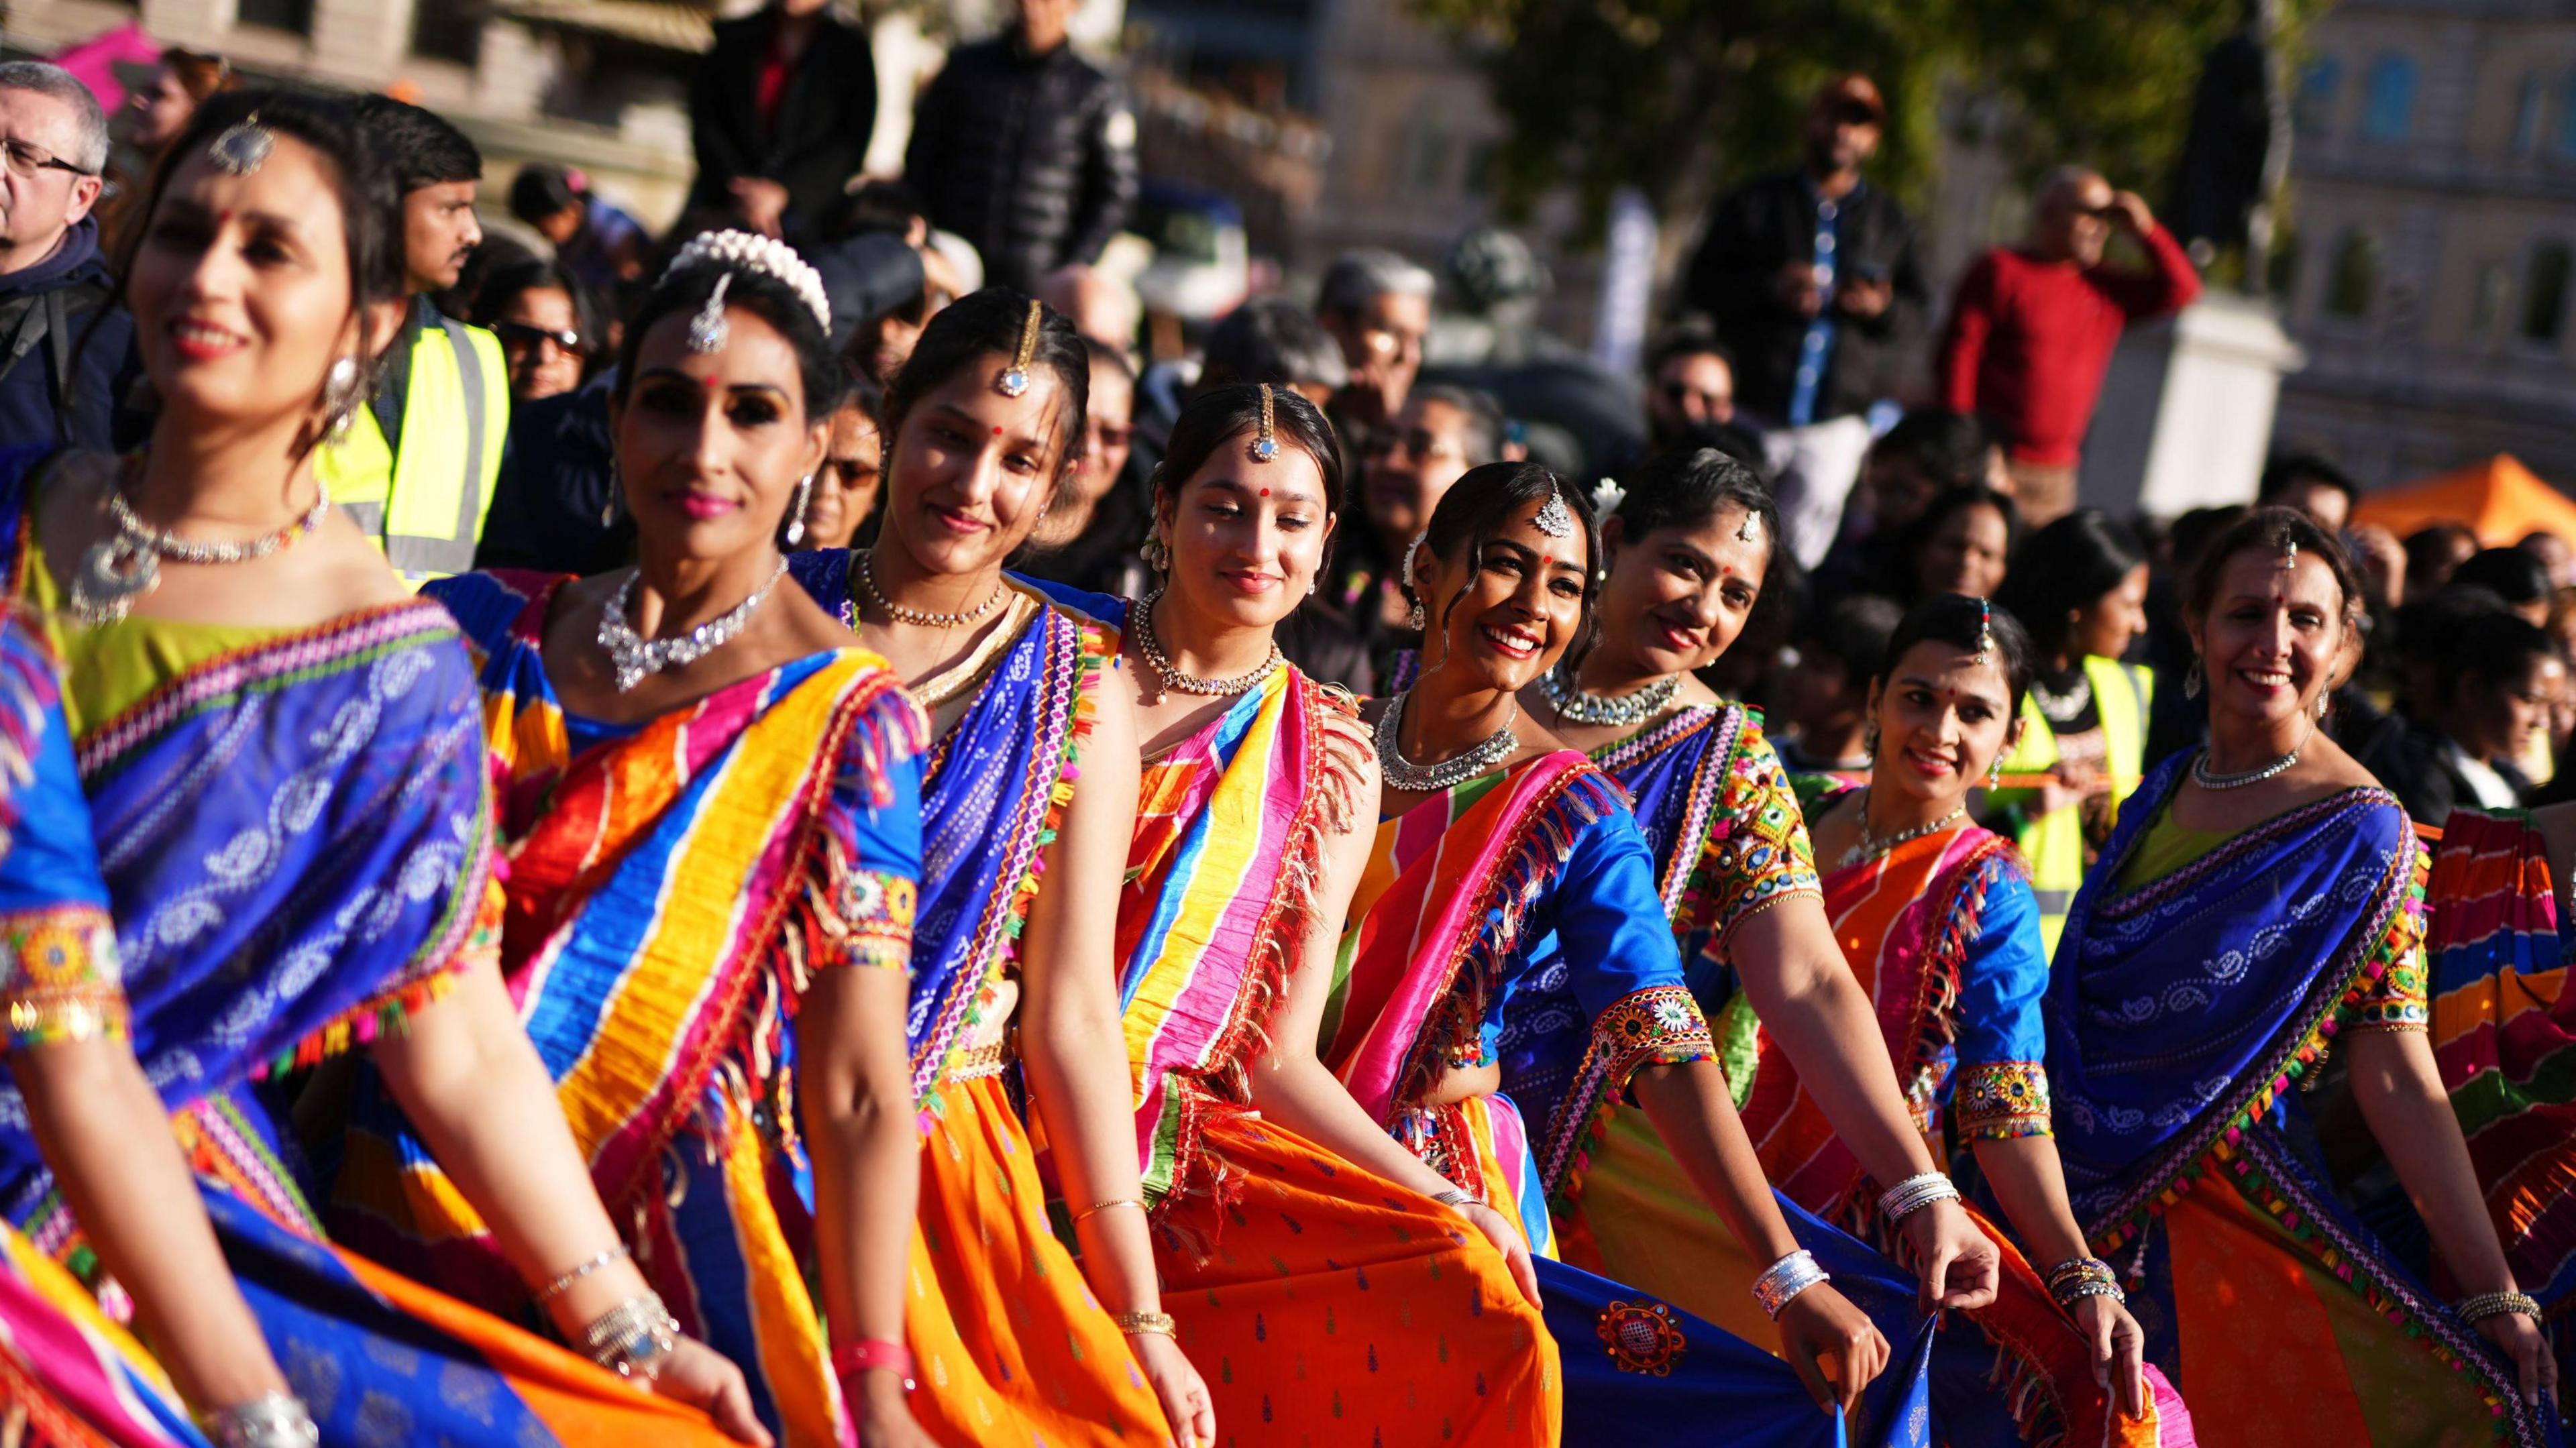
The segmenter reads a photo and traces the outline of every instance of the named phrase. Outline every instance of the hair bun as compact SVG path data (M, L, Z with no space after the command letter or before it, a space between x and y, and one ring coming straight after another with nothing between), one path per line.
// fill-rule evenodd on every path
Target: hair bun
M787 285L813 314L827 335L831 331L829 302L819 273L785 242L747 231L729 230L700 233L683 246L666 267L658 284L665 284L683 272L703 266L732 271L749 271L766 275Z

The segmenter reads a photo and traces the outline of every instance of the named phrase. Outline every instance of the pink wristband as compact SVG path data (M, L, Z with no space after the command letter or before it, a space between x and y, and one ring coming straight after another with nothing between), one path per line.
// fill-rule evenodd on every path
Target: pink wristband
M902 1344L882 1339L862 1339L836 1344L831 1351L831 1364L836 1378L846 1379L872 1369L890 1369L903 1379L907 1390L913 1386L914 1360L909 1350Z

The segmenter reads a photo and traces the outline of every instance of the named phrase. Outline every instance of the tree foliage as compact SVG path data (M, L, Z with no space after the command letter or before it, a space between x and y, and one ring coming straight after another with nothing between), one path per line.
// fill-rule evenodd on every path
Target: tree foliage
M1890 104L1890 124L1874 174L1901 193L1919 193L1931 175L1944 124L1989 128L2017 163L2034 170L2069 159L2091 163L2120 185L2163 194L2188 125L2193 88L2208 49L2243 23L2248 0L1409 0L1417 13L1447 31L1478 58L1509 129L1496 166L1505 205L1518 209L1561 187L1571 188L1589 218L1599 216L1616 186L1638 185L1664 216L1690 215L1727 181L1795 159L1802 111L1815 88L1831 75L1858 69L1876 80ZM2285 30L2322 0L2280 0Z

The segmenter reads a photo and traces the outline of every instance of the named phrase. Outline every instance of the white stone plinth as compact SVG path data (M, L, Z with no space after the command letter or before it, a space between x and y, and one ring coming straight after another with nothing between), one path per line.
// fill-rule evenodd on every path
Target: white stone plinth
M2170 518L2196 507L2250 502L2268 450L2281 376L2304 365L2304 354L2287 338L2266 301L2213 291L2173 318L2128 329L2111 362L2086 445L2078 500L2122 519L2142 514Z

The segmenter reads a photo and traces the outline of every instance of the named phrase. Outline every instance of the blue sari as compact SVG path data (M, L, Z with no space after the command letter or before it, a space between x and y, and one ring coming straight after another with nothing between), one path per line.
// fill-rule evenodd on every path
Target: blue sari
M1119 648L1115 634L1015 588L1000 628L1014 630L959 717L934 743L923 765L920 900L914 927L908 1032L925 1144L905 1330L928 1390L911 1399L915 1419L946 1444L1144 1445L1169 1437L1159 1402L1049 1223L1032 1145L1004 1082L1011 1073L1000 1006L1044 861L1072 795L1094 696ZM825 610L855 626L848 551L790 554L790 571Z
M2203 1442L2439 1444L2556 1442L2555 1424L2521 1404L2510 1370L2338 1199L2312 1149L2314 1124L2304 1090L2337 1039L2356 1030L2422 1028L2420 999L2390 983L2420 979L2422 855L2398 801L2377 788L2354 788L2287 810L2155 878L2131 882L2123 873L2177 790L2190 756L2177 755L2135 794L2072 909L2043 1005L2059 1147L2076 1216L2095 1252L2122 1270L2153 1361L2190 1401Z
M286 631L170 668L140 700L79 723L74 749L116 932L135 1055L169 1108L228 1258L285 1374L332 1444L425 1441L549 1443L560 1427L614 1425L668 1442L712 1437L703 1416L641 1395L603 1369L325 1244L293 1146L265 1083L394 1030L470 968L487 968L497 940L491 825L472 672L453 620L435 602L413 599ZM0 1076L0 1209L41 1250L86 1276L97 1264L42 1162L15 1080ZM11 560L10 593L43 598L51 587L27 521L36 451L0 452L0 552ZM67 694L78 693L91 659L149 662L145 639L187 648L186 626L133 618L73 634Z

